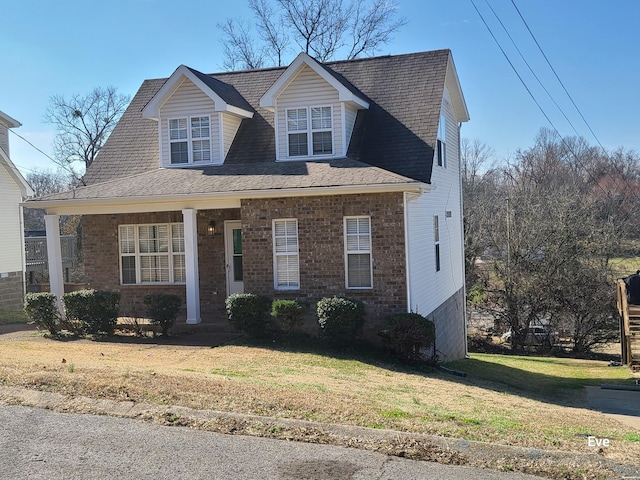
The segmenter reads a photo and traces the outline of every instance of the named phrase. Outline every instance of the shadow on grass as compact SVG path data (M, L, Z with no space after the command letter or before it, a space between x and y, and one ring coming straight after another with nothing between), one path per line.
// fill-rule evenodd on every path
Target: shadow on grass
M426 364L400 362L389 349L361 340L346 344L338 344L307 334L285 336L281 334L269 335L262 338L253 338L234 331L208 331L202 327L186 331L179 331L168 336L142 336L117 334L113 336L95 336L90 339L97 342L155 345L169 345L214 348L226 346L239 346L272 350L281 352L317 355L335 359L359 362L394 372L422 376L480 388L557 405L582 408L586 407L584 387L606 384L632 384L627 367L610 367L613 375L590 375L588 369L593 367L593 363L580 364L581 360L576 360L575 364L567 365L567 358L519 356L490 354L496 361L490 361L477 354L474 358L450 362L445 366L466 373L465 377L453 375ZM84 338L75 336L51 337L57 341L74 341ZM623 369L625 373L619 374L612 369ZM608 364L602 361L603 369Z

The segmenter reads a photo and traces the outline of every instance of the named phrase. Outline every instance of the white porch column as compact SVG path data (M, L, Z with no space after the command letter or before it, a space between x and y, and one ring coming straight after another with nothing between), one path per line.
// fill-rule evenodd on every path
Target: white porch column
M196 324L201 322L200 310L199 287L198 252L197 239L197 210L193 209L182 209L184 228L185 254L186 286L187 316L186 324Z
M48 268L49 272L50 292L56 296L58 309L61 314L64 314L62 299L64 292L64 286L62 262L59 222L59 215L45 214L45 221L47 248Z

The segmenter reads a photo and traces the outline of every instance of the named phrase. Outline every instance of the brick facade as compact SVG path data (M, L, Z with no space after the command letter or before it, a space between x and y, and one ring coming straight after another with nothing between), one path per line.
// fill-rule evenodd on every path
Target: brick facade
M0 309L5 310L23 310L23 304L24 289L23 278L23 272L19 271L15 272L6 272L0 275Z
M403 195L399 193L384 193L296 198L262 199L243 200L241 205L245 275L245 291L269 296L273 298L290 298L304 301L313 307L318 300L324 296L340 295L358 299L366 304L368 330L377 330L387 313L407 310L407 295L404 232ZM371 231L373 266L373 288L364 290L350 289L345 288L345 274L343 217L365 215L371 217ZM272 219L296 218L298 222L300 289L283 291L274 289Z
M227 322L224 312L224 300L226 296L226 268L223 226L225 220L241 220L243 236L244 292L262 294L275 298L289 298L301 300L312 306L323 296L342 295L360 299L365 303L370 330L375 331L387 313L407 310L406 287L403 199L402 193L371 194L242 200L240 209L198 211L198 241L201 313L203 322ZM158 213L108 215L88 215L83 217L83 232L85 271L90 287L121 292L121 315L143 316L142 297L152 292L166 292L179 294L185 299L185 285L120 285L118 241L118 225L182 222L182 212L162 212ZM343 217L357 215L371 216L373 270L373 288L365 290L345 289L345 275ZM300 289L283 291L274 289L272 219L296 218L298 223L300 278ZM212 237L206 235L206 227L211 220L215 220L218 232Z

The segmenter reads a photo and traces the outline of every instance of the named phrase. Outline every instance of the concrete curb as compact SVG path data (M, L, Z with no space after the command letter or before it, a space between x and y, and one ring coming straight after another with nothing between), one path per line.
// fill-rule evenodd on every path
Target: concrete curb
M319 423L307 421L239 414L208 410L199 410L177 406L164 406L131 402L68 396L61 394L4 386L0 386L0 404L25 406L48 409L59 412L103 415L142 420L171 425L192 427L221 433L259 436L357 448L405 457L447 463L503 469L507 467L526 473L539 474L553 478L575 478L564 476L568 472L589 467L594 474L609 476L640 476L640 468L615 462L596 454L535 449L501 445L436 436L370 428ZM420 448L429 450L429 455L420 455Z

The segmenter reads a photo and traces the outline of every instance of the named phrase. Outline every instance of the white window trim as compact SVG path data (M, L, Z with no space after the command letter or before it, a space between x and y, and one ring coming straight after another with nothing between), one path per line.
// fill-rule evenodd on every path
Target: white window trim
M436 149L437 165L443 168L447 168L446 147L447 143L446 138L446 116L443 114L441 114L438 126L438 131L436 143Z
M345 216L343 219L344 254L345 280L345 288L349 290L369 290L373 289L373 256L372 252L373 248L372 241L373 237L372 232L371 216L359 215L361 216ZM359 287L349 286L349 277L348 258L350 254L365 254L369 254L370 266L370 286ZM366 218L369 223L369 251L359 250L348 250L347 245L347 220L357 219L355 220Z
M174 276L174 256L179 255L186 255L186 252L173 252L173 246L172 227L175 225L183 225L182 221L172 223L157 223L135 224L122 224L118 225L118 252L120 276L120 285L124 286L147 285L184 285L187 281L175 281ZM139 226L168 226L168 247L167 252L141 253L139 245ZM141 271L141 258L145 256L168 256L169 282L143 282ZM121 246L121 232L123 227L133 227L134 231L135 253L122 253ZM135 269L136 283L123 283L122 257L135 257ZM186 257L185 259L185 269L186 267Z
M434 247L434 262L435 272L441 272L441 253L440 230L440 223L438 215L434 215L433 220L433 225Z
M300 265L299 244L298 221L296 218L283 218L281 219L273 219L272 222L273 267L274 277L274 289L279 290L300 290ZM295 253L291 252L276 252L276 222L295 222L296 236L297 247ZM278 265L277 261L279 256L293 256L293 255L297 256L298 262L297 281L297 285L278 285Z
M168 117L166 128L168 145L168 149L165 166L172 167L181 167L207 165L216 163L214 152L214 145L212 131L213 127L212 116L206 112L202 114L196 114L185 116L178 116ZM193 152L193 141L209 140L210 161L201 161L195 162ZM171 147L172 143L187 142L188 163L172 163L171 158ZM191 123L192 119L206 117L209 119L209 136L192 138ZM171 140L171 120L187 119L187 139Z
M336 143L334 123L334 106L331 104L323 104L325 105L293 106L285 108L284 115L286 150L286 160L300 160L332 158L337 156L336 149ZM332 153L328 154L313 154L313 133L318 133L321 132L331 132ZM312 129L312 123L311 110L314 108L330 108L331 128ZM297 155L291 156L289 148L289 134L306 133L307 137L307 155ZM307 122L307 130L290 131L288 123L288 112L294 110L302 110L306 110Z

